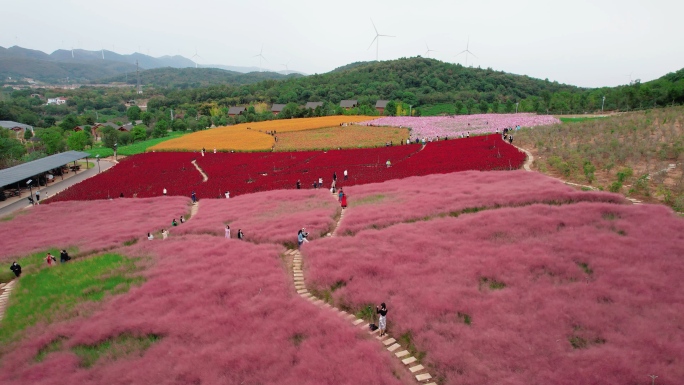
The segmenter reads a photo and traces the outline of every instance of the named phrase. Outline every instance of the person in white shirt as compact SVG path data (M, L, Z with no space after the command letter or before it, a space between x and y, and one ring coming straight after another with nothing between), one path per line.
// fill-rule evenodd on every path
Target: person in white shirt
M343 175L344 175L344 179L345 181L348 180L348 172L345 168Z
M153 240L154 238L154 236L150 233L147 234L147 239L149 240Z
M230 197L230 192L228 191L226 191L225 194L224 193L226 199L229 199Z
M163 190L163 195L166 196L167 195L167 191L165 187Z

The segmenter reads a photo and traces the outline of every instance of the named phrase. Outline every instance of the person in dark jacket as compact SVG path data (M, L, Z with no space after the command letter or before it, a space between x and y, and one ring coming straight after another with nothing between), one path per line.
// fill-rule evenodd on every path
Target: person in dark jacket
M378 328L380 331L380 336L384 336L386 333L386 322L387 308L385 303L383 302L380 306L376 306L376 311L379 316Z
M61 250L60 255L60 263L63 263L69 261L71 258L68 254L66 250Z
M242 229L238 229L237 236L238 239L240 240L244 240L244 235L242 231L240 230Z
M19 277L21 274L21 267L16 261L11 265L10 270L16 275L14 276Z

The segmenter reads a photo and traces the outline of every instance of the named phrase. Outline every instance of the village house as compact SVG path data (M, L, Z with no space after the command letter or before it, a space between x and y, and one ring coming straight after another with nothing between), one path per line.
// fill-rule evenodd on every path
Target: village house
M62 97L58 97L56 98L48 98L47 104L50 105L61 105L66 104L67 101L66 98Z
M340 107L341 107L348 110L350 109L358 106L358 104L357 100L342 100L340 103Z
M235 117L235 116L243 114L246 110L246 108L244 107L239 107L235 106L237 107L230 107L228 111L228 115L231 117Z
M307 102L305 106L306 109L315 109L318 107L323 107L323 102Z
M271 107L271 112L276 116L284 109L286 105L284 104L273 104L272 109Z
M34 130L33 126L28 125L12 121L0 121L0 127L13 131L15 134L16 138L23 141L25 130L29 130L34 134Z
M378 100L375 106L376 110L381 114L379 115L383 115L388 102L390 101L386 100Z

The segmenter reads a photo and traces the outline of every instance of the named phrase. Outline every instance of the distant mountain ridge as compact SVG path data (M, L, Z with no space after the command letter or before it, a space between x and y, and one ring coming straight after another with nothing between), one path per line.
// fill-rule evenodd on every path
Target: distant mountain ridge
M108 50L102 50L92 51L80 49L67 50L59 49L50 54L37 50L33 50L17 46L13 46L8 48L0 47L0 76L3 80L9 78L31 78L37 81L51 83L68 82L89 82L99 79L108 78L135 71L137 62L141 70L164 68L188 68L197 66L194 61L179 55L155 57L139 53L125 55ZM257 72L259 68L221 65L198 65L202 68L216 68L240 73ZM291 73L300 73L296 71L287 71Z

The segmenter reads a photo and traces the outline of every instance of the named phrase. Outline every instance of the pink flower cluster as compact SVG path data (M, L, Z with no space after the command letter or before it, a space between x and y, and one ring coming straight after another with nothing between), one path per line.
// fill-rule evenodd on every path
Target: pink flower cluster
M540 115L525 113L517 114L489 114L419 117L409 117L405 116L393 117L385 117L357 124L372 126L378 126L407 127L411 128L411 139L431 139L447 137L454 138L468 132L472 135L477 134L485 134L498 132L502 133L505 128L514 128L518 125L522 127L533 127L561 123L558 119L549 115Z
M352 237L326 238L303 247L307 286L322 289L339 288L332 293L336 305L343 304L359 309L369 304L387 303L389 332L394 336L410 335L417 351L426 353L423 365L432 367L443 384L504 384L519 385L537 383L566 385L608 383L615 384L646 383L646 374L655 373L667 384L684 383L684 342L681 337L684 320L684 291L680 282L684 272L684 222L666 207L646 205L633 206L604 203L581 203L559 206L541 205L491 210L472 215L399 224L380 230L364 230ZM421 203L462 188L455 183L445 192L429 187L430 178L420 178L411 187L425 195L421 200L409 199L384 209L422 212ZM349 212L370 210L371 205L348 208ZM488 186L470 186L472 195ZM509 182L510 189L519 190L518 183Z
M236 238L238 229L243 231L246 240L257 243L296 244L297 231L305 226L311 241L325 235L335 226L334 218L340 208L339 202L331 197L329 190L278 190L239 196L235 198L203 200L197 215L184 225L174 229L176 234L196 234L201 233L212 234L223 237L225 226L231 225L231 238Z
M377 341L362 337L359 331L332 311L325 311L297 296L279 257L283 247L220 239L206 235L172 237L165 241L144 241L118 251L132 257L153 258L154 265L144 272L148 281L126 293L110 298L95 311L86 313L77 318L25 330L24 340L17 344L11 353L3 356L0 383L5 385L22 384L48 385L67 384L226 384L336 385L365 383L395 385L407 383L408 376ZM144 352L116 359L105 357L87 370L80 367L78 357L69 349L75 346L95 344L125 333L136 335L155 334L163 337ZM64 339L62 350L48 354L40 364L33 361L36 354L51 341L58 338ZM403 380L395 378L393 371L403 376Z
M584 202L602 202L619 203L625 201L620 195L607 193L577 191L559 181L538 173L519 171L507 172L485 172L473 171L445 174L438 174L349 187L346 191L349 197L349 206L354 209L347 210L337 233L343 235L371 228L384 227L397 223L426 217L460 212L465 209L484 208L494 208L502 206L519 206L542 202L553 204Z
M519 168L525 160L525 154L508 144L504 143L498 134L464 139L430 142L424 149L419 145L396 145L382 148L276 153L210 153L203 157L190 153L148 153L130 157L108 171L87 180L53 197L50 202L58 201L103 199L123 193L125 198L160 196L165 188L169 195L180 195L189 197L194 190L198 198L221 198L226 190L233 196L279 189L294 189L299 179L303 189L308 189L320 178L324 179L322 188L330 189L333 173L338 176L337 187L370 183L412 176L470 170L506 170ZM208 182L202 182L202 177L192 163L193 159L208 176ZM343 170L348 170L349 180L343 181ZM391 167L385 165L389 159Z

